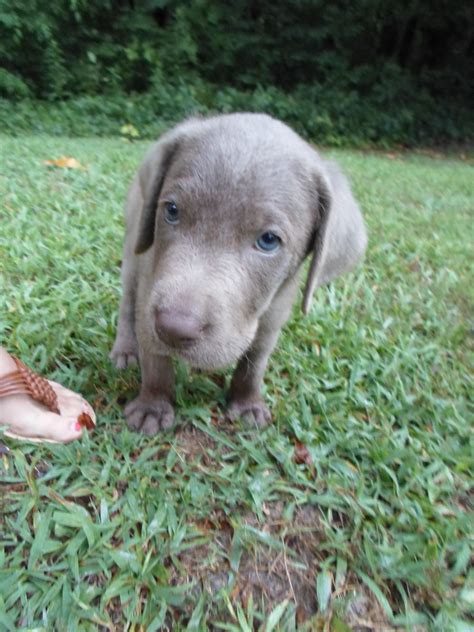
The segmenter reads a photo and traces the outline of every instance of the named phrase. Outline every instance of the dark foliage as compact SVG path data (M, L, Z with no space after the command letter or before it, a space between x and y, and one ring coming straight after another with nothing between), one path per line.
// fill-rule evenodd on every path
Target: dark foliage
M383 0L236 0L230 4L211 0L93 0L59 0L51 4L37 0L0 0L0 96L10 99L30 97L55 100L87 95L151 94L152 112L172 121L184 113L229 109L262 109L283 117L308 135L321 134L327 143L342 139L412 143L462 139L473 130L469 109L474 85L474 5L443 0L400 0L388 3Z

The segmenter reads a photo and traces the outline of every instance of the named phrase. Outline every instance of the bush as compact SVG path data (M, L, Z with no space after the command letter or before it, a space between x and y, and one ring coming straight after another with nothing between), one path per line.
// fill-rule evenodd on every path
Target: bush
M26 131L58 135L91 136L120 136L122 126L129 124L136 128L142 138L155 138L169 126L188 116L213 114L219 112L248 111L265 112L283 120L308 139L322 145L343 146L357 146L402 144L406 146L438 144L442 142L461 142L474 138L474 123L469 109L454 105L450 108L436 102L425 93L414 94L406 104L381 100L376 93L363 98L355 91L330 90L320 85L300 85L292 92L286 93L275 87L260 87L250 90L222 87L196 79L195 83L179 81L175 83L157 82L149 92L142 94L77 97L54 103L30 99L14 102L0 98L0 116L3 131L13 134Z
M21 78L2 68L0 68L0 97L9 98L14 100L31 96L30 90L25 82Z
M211 0L189 3L182 0L101 0L59 0L51 4L35 0L0 0L0 97L19 99L33 97L55 101L68 99L68 106L55 106L53 118L37 105L37 118L31 121L27 105L23 124L15 111L2 106L18 127L27 125L87 132L115 133L119 120L135 117L146 135L157 127L156 117L170 122L190 113L249 109L267 111L293 124L299 131L328 143L397 142L407 144L461 140L473 132L469 112L474 68L470 32L464 27L474 16L474 11L465 3L454 5L447 0L383 3L378 0L327 3L323 0L235 0L230 11L226 4ZM75 113L83 111L84 121L75 119Z

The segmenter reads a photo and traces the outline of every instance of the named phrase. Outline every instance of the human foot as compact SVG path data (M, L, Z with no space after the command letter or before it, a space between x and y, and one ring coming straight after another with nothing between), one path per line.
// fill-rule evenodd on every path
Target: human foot
M89 404L79 395L55 382L44 379L30 371L0 347L0 426L7 426L5 436L37 442L66 443L81 437L84 426L90 429L95 426L95 414Z

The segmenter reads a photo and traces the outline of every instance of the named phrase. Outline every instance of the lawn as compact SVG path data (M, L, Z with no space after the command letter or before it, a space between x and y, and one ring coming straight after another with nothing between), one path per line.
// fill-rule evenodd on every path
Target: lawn
M224 421L222 413L230 371L209 375L178 366L178 422L175 430L152 438L129 432L122 419L122 405L138 391L139 371L116 372L107 359L115 334L120 287L119 272L123 232L122 207L126 187L148 144L111 139L79 139L33 136L1 137L0 145L0 343L44 374L84 394L96 408L99 420L95 432L68 446L35 446L0 437L0 630L203 630L302 629L341 632L401 629L465 632L473 629L474 589L470 567L472 536L472 364L473 256L474 163L461 154L329 152L346 169L366 217L371 237L365 263L354 273L317 292L310 315L303 318L297 305L269 365L265 388L275 421L265 432ZM69 170L45 166L43 161L64 155L75 157L86 169Z

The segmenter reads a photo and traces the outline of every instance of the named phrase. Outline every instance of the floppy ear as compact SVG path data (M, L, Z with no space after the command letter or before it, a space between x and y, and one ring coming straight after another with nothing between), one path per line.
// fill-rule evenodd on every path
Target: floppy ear
M308 314L313 293L316 288L331 281L353 267L364 253L367 243L367 236L362 216L358 206L354 199L347 180L334 164L325 163L316 175L318 218L312 249L312 258L305 287L302 308L304 313Z
M164 181L167 172L178 147L178 143L176 139L169 139L168 134L167 137L157 142L149 151L139 169L138 176L143 202L138 226L137 239L135 246L135 254L141 254L147 250L153 244L154 236L156 215L158 200Z

